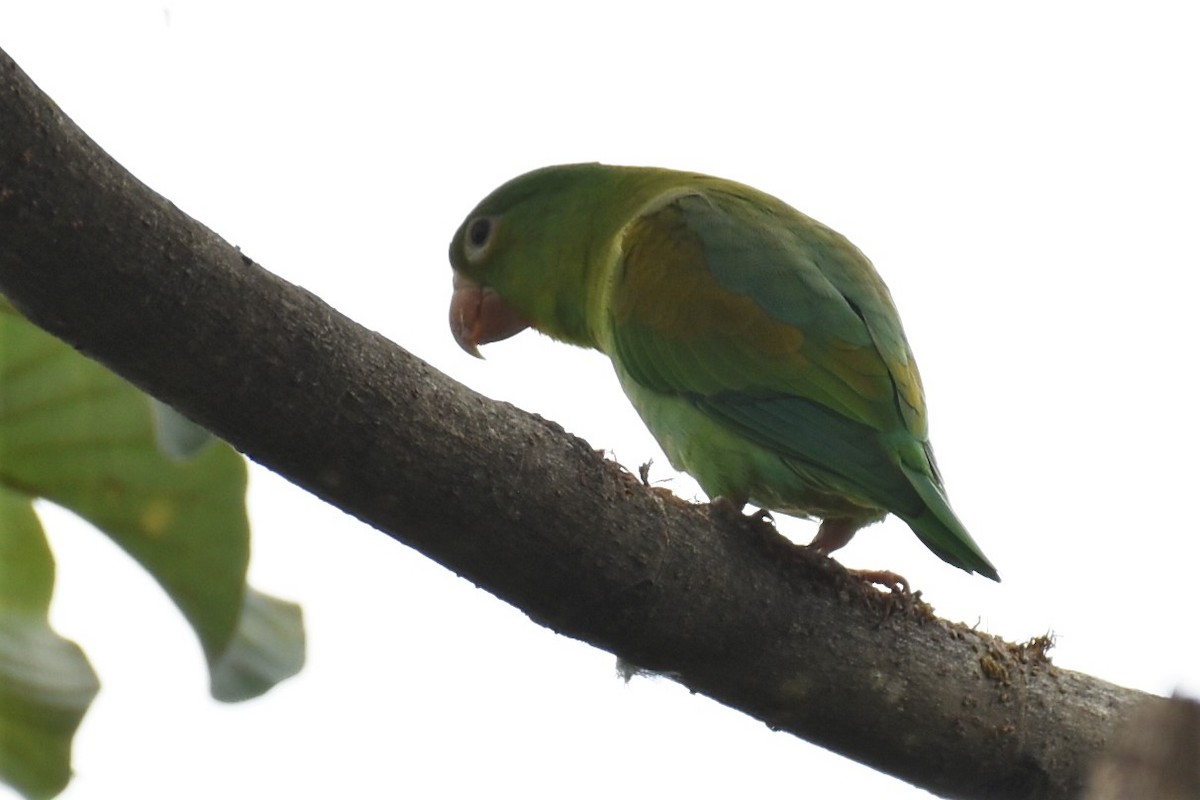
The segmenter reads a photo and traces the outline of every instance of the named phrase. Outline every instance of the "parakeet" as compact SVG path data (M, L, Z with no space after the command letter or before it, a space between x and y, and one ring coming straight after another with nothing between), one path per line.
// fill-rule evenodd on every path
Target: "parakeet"
M905 521L932 552L954 566L997 580L999 575L950 508L929 442L922 384L890 293L868 259L845 238L767 193L728 180L665 169L575 164L543 168L515 178L486 197L459 226L449 249L455 279L449 319L455 339L468 352L532 327L557 340L598 350L610 357L622 388L675 467L692 475L711 499L823 520L811 546L826 554L844 545L857 530L892 513Z

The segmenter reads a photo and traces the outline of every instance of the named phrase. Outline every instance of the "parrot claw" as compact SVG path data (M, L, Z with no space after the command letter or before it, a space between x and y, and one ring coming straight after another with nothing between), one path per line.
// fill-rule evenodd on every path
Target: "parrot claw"
M846 518L826 518L820 525L817 534L808 546L822 555L828 556L834 551L839 549L847 544L861 525L857 520Z
M731 517L740 517L742 508L745 503L738 503L728 497L722 496L718 496L709 502L710 514Z
M827 518L821 523L817 535L809 545L809 548L827 557L834 551L846 545L863 524L861 521L850 518ZM907 580L898 574L887 570L856 570L850 569L850 573L870 584L878 585L888 589L893 595L907 597L912 594Z
M768 524L774 527L775 523L774 517L768 509L763 508L758 510L758 511L748 515L750 518L755 519L761 523Z
M907 580L902 576L894 572L886 570L863 570L849 569L848 572L866 582L875 585L881 586L887 589L894 595L908 597L912 594Z
M774 527L774 518L768 509L763 508L748 514L742 514L742 509L747 504L724 496L718 496L709 503L710 514L742 521L750 521L760 524L767 524Z

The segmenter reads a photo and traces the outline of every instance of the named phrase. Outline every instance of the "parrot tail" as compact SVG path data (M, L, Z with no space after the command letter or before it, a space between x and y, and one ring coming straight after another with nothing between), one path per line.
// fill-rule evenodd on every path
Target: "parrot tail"
M942 490L928 474L901 463L904 473L926 506L925 510L914 516L900 515L926 546L945 561L969 572L974 572L998 582L1000 578L996 569L984 555L951 508Z

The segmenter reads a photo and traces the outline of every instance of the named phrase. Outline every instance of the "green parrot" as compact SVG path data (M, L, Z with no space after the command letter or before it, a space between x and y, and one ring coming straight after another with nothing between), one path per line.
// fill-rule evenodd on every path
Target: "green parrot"
M845 238L766 193L728 180L665 169L578 164L547 167L515 178L484 199L458 228L449 250L455 278L449 318L456 341L476 357L479 344L502 340L530 326L562 342L598 350L611 358L622 388L675 467L692 475L710 498L740 509L748 503L790 515L823 520L810 546L826 555L847 543L857 530L892 513L905 521L932 552L954 566L998 580L997 572L950 509L927 437L926 409L921 381L890 293L866 257Z

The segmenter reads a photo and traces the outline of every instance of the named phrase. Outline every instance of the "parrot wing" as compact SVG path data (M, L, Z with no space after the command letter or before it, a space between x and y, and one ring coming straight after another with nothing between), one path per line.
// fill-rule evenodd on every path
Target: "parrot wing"
M903 514L918 515L925 505L897 462L902 458L937 481L924 447L925 411L920 380L887 289L859 250L837 234L771 198L706 190L669 197L633 220L624 230L608 299L611 317L610 354L631 378L652 391L681 397L757 444L824 478L828 486Z

